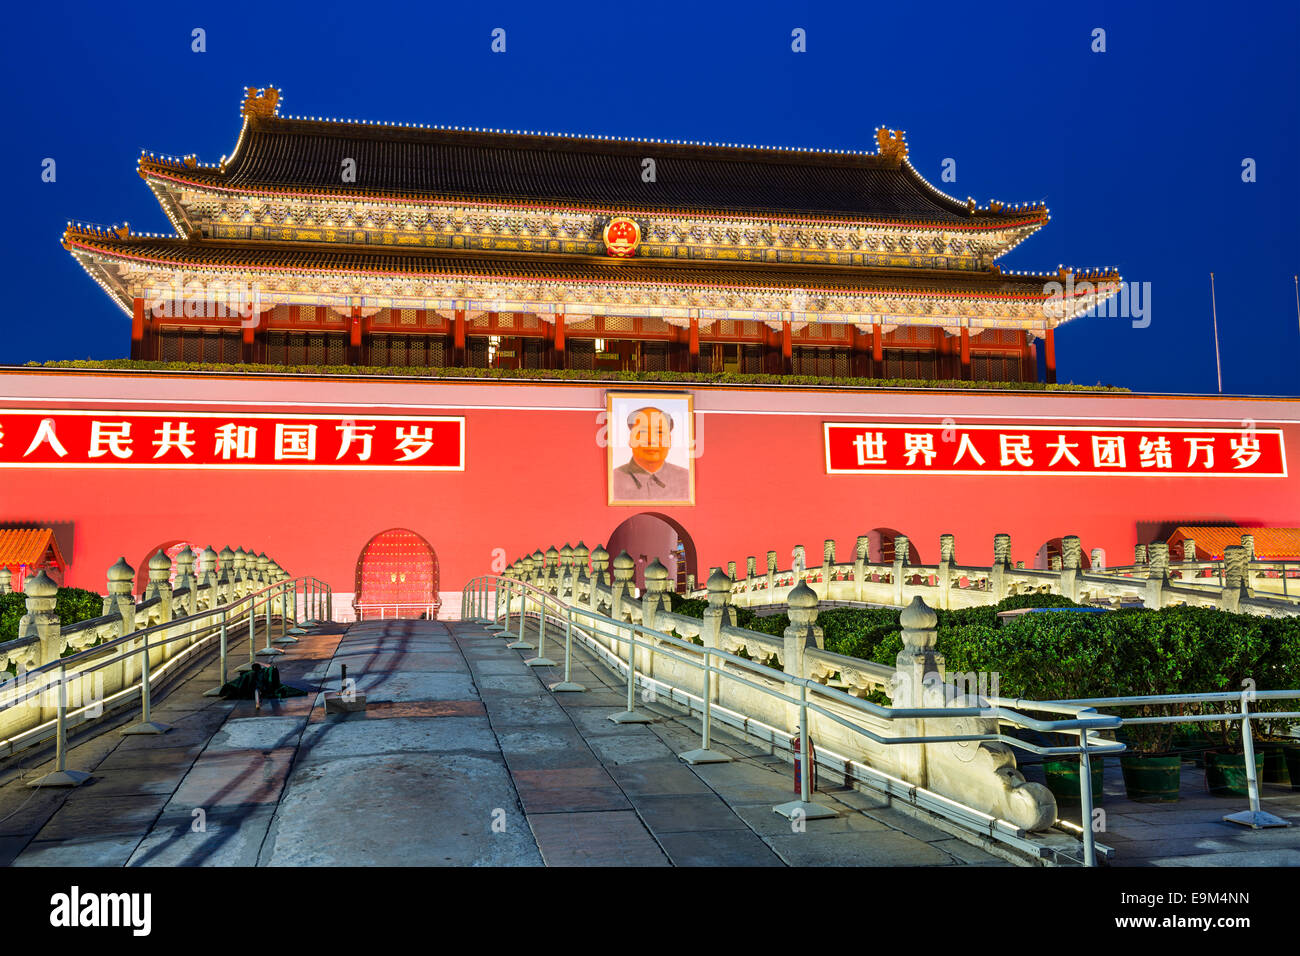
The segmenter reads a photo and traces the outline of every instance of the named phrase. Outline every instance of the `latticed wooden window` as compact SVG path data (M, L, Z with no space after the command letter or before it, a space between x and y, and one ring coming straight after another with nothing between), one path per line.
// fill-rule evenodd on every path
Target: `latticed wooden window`
M431 367L444 367L446 362L444 351L444 339L440 336L430 338L428 345L428 365Z
M468 366L475 368L488 368L488 342L486 337L480 336L476 336L467 338Z
M342 365L347 363L347 337L339 335L329 335L327 339L327 356L326 360L329 365Z
M634 326L632 317L628 316L614 315L607 315L604 319L604 327L605 331L625 332L633 331Z
M762 372L762 368L763 350L761 346L744 346L742 356L742 371L746 373L756 374Z
M842 349L835 349L833 352L833 367L832 374L837 377L848 377L850 368L849 361L849 351Z
M594 369L595 350L593 341L589 339L568 340L567 347L570 369L590 371Z
M523 339L521 343L522 347L521 367L528 369L540 369L543 364L543 344L541 340L535 339Z
M647 342L643 344L644 367L646 371L667 371L667 359L668 347L666 342Z
M532 313L518 314L519 326L524 329L537 329L539 320L536 315Z
M387 364L387 336L372 336L370 340L369 346L368 365L376 367L381 367Z
M400 309L400 324L406 326L413 326L417 324L417 310L413 309Z
M389 339L389 345L388 364L395 367L408 365L407 350L407 341L405 336L391 336Z
M167 361L179 361L181 353L181 336L178 331L166 330L160 333L160 349L162 360Z
M311 365L321 365L325 363L326 356L325 343L325 335L313 334L306 337L307 342L306 349L306 364Z
M204 334L202 345L202 361L206 363L216 363L221 361L221 346L222 334L219 332L209 332Z

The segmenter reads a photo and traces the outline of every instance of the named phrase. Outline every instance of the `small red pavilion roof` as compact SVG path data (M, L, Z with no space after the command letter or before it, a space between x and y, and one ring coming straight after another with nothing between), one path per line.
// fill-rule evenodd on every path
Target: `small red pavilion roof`
M0 566L26 565L33 568L43 566L47 554L52 554L53 563L61 569L66 569L66 562L60 550L52 528L16 528L14 529L0 529Z
M1212 527L1178 527L1168 541L1172 544L1191 537L1195 542L1198 559L1221 559L1227 546L1240 545L1243 533L1253 535L1256 558L1263 560L1300 560L1300 528Z

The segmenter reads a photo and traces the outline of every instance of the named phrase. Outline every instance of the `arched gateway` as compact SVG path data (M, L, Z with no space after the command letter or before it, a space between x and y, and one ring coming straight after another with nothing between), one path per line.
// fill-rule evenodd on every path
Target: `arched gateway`
M639 588L644 587L644 568L656 558L668 569L670 585L679 592L685 590L688 573L697 572L695 546L689 534L677 521L657 513L647 512L630 516L620 523L609 536L606 547L612 557L625 549L635 562L634 584Z
M356 566L354 608L358 620L399 617L435 619L440 603L438 592L438 563L436 553L424 538L409 529L393 528L372 537L361 553Z

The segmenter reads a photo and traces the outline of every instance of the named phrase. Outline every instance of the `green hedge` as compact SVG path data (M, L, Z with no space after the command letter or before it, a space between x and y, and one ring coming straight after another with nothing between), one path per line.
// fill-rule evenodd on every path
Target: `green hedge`
M862 378L839 378L811 375L781 375L729 372L718 373L659 371L599 371L564 369L519 369L439 367L392 367L312 365L308 366L220 363L200 363L123 359L94 360L84 359L25 363L30 367L78 369L114 369L138 371L166 371L312 375L368 375L434 378L633 381L705 384L772 385L1035 391L1107 391L1128 392L1127 388L1099 384L1091 385L968 381Z
M1025 607L1066 607L1074 603L1055 595L1012 596L996 605L937 612L937 644L950 673L997 674L999 695L1044 700L1240 691L1247 680L1260 690L1300 688L1300 618L1270 618L1203 608L1134 609L1083 614L1027 614L998 623L998 612ZM898 609L827 608L818 618L828 650L892 666L902 647ZM1181 729L1174 724L1127 727L1124 738L1138 751L1169 751ZM785 614L759 618L739 608L740 625L779 636L790 621ZM1199 724L1199 730L1219 745L1233 745L1239 741L1240 725L1235 722ZM1194 707L1134 708L1123 711L1130 716L1198 712ZM1258 702L1253 709L1263 712L1297 709L1294 701ZM701 616L705 601L680 601L679 613ZM1262 730L1281 732L1287 721L1264 721ZM1234 709L1229 705L1208 705L1207 713Z
M102 616L104 598L95 592L77 588L59 588L56 597L55 612L63 626ZM20 619L26 612L25 595L21 593L0 594L0 642L17 639ZM9 672L14 673L14 667L11 663Z

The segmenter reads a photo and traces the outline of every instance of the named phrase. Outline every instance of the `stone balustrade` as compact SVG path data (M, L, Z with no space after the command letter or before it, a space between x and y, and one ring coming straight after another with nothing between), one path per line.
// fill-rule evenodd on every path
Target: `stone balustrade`
M135 684L143 667L138 642L128 639L135 632L227 605L290 577L278 564L264 555L226 547L218 554L210 545L197 555L187 546L176 558L174 578L172 561L161 550L148 560L148 583L138 601L133 593L136 571L121 557L108 569L102 616L63 626L55 610L58 587L43 571L27 579L24 592L27 613L20 619L17 638L0 644L0 718L0 740L5 740L54 717L52 706L23 706L24 674L77 652L91 651L78 657L74 671L94 671L94 699L103 699ZM187 622L150 636L149 666L161 665L197 640L207 623ZM10 592L8 573L0 574L0 594ZM102 656L93 652L103 644Z
M640 674L697 695L709 694L716 705L793 735L798 731L798 708L774 696L716 673L705 689L702 665L703 648L713 648L864 698L883 690L897 706L952 707L984 706L985 702L962 693L946 694L944 658L935 651L935 613L916 595L900 617L905 648L892 667L827 651L817 622L819 594L812 583L800 580L783 593L790 624L780 638L737 627L734 581L720 569L713 569L703 590L708 603L700 619L671 612L668 572L657 559L645 568L645 588L638 594L633 586L634 562L625 551L612 558L610 576L603 575L608 555L596 548L589 570L582 560L551 565L540 552L512 563L502 575L542 589L577 609L574 626L585 629L612 655L626 661L628 648L581 614L586 611L690 642L686 648L653 634L640 633L635 663ZM817 746L962 802L1030 831L1047 828L1056 818L1056 802L1046 787L1024 781L1009 747L997 742L886 745L814 711L810 713L810 733ZM817 703L836 716L881 738L996 733L997 719L968 717L887 720L824 697ZM745 679L790 697L792 691L787 683L748 670ZM505 596L517 614L519 599ZM851 578L842 582L848 589L857 583ZM823 566L833 557L827 549ZM573 554L587 551L581 544Z
M1254 561L1252 535L1243 535L1244 564L1195 560L1195 547L1185 548L1179 562L1171 563L1167 543L1137 545L1134 565L1106 568L1100 551L1091 552L1090 567L1085 568L1082 545L1078 535L1063 535L1061 556L1053 556L1049 570L1026 569L1021 562L1011 563L1011 535L994 535L994 561L988 568L958 564L954 534L943 534L939 541L939 563L930 565L909 564L910 542L902 534L895 539L893 560L887 564L868 561L868 536L857 536L853 563L836 562L834 539L825 540L821 565L806 566L803 546L795 548L790 570L777 570L777 551L767 551L765 572L760 574L757 556L746 557L746 578L734 578L740 562L728 561L726 576L732 580L730 604L740 607L780 606L800 583L806 584L825 602L904 607L917 595L935 608L952 609L997 603L1010 595L1057 594L1081 603L1108 605L1139 605L1155 608L1179 605L1215 607L1268 616L1300 616L1300 563ZM553 547L530 556L533 564L549 577L572 572L572 565L560 565L560 551ZM600 546L591 553L591 570L609 584L608 555ZM707 588L697 588L694 576L687 574L687 595L696 598L707 598ZM579 545L583 558L571 549L572 560L586 571L586 546Z

